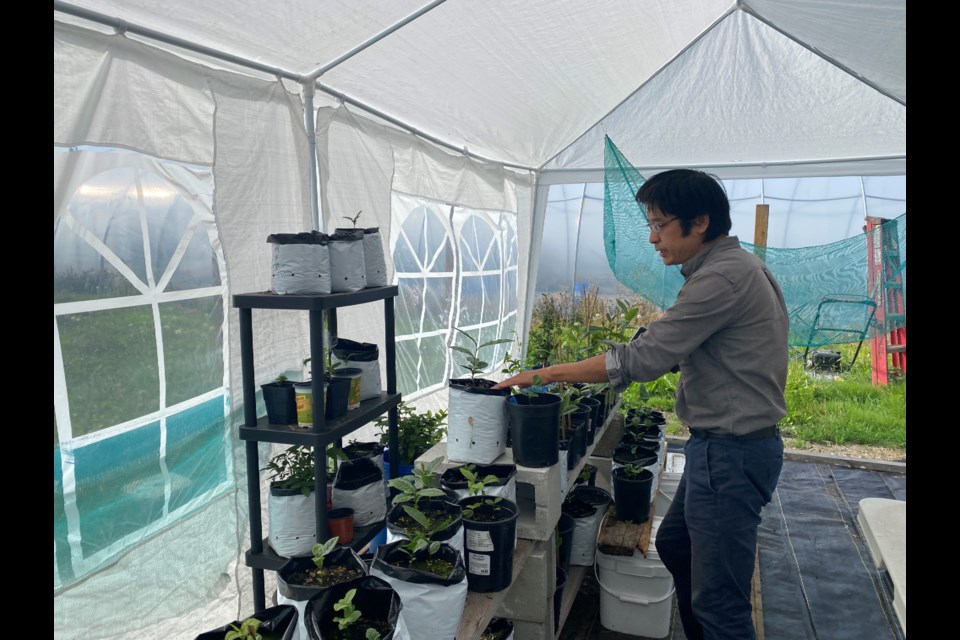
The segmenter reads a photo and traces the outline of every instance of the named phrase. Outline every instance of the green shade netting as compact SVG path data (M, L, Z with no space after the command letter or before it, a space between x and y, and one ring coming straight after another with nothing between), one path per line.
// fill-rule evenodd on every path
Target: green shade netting
M741 242L743 247L764 260L781 285L790 316L790 346L811 347L856 342L906 326L906 222L905 213L865 233L830 244L799 248L772 248ZM649 241L645 208L635 200L635 193L646 180L623 156L610 139L605 139L604 218L604 243L609 264L618 281L662 310L673 304L684 281L678 265L666 266Z

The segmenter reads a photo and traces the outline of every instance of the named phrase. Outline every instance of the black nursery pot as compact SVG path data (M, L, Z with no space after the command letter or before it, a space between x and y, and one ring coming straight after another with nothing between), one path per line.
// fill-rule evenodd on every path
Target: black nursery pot
M509 587L513 579L513 559L516 537L516 522L520 511L515 503L506 499L501 499L493 505L481 504L490 498L486 496L470 496L460 500L459 505L464 510L474 506L473 519L463 516L465 550L464 557L466 566L469 589L476 592L498 592Z
M325 416L328 420L338 418L344 416L347 412L350 387L351 382L349 378L342 378L332 377L328 384L325 408Z
M651 470L644 468L638 477L631 477L626 474L624 467L618 467L612 470L612 478L613 490L616 497L615 504L616 516L618 520L632 522L636 524L643 523L649 519L651 491L653 476Z
M567 579L567 572L561 568L558 567L556 571L556 586L553 599L554 609L554 630L559 627L561 609L565 584Z
M261 385L262 393L269 424L286 425L298 423L294 382L287 380L278 384L272 383Z
M590 396L586 396L581 398L580 402L581 406L585 406L590 408L590 419L586 442L588 446L594 444L596 433L602 425L600 414L600 410L603 403L599 400Z
M557 566L565 571L569 571L574 529L576 523L574 517L567 513L561 512L556 529L561 542L558 548Z
M561 399L557 394L541 393L536 396L514 395L507 399L506 403L510 429L514 462L518 465L537 468L548 467L559 462L559 414Z

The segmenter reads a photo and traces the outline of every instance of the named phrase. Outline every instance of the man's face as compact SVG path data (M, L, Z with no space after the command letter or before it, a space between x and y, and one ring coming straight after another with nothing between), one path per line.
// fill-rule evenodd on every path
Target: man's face
M697 254L704 244L704 235L708 226L708 217L704 214L694 219L689 235L684 236L679 218L662 213L656 206L649 206L648 213L649 242L654 245L665 265L677 265L682 264Z

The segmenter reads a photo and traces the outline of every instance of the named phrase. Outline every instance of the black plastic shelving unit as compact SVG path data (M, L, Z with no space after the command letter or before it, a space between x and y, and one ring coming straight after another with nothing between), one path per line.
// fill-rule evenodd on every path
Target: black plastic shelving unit
M340 439L385 413L389 422L389 449L398 451L398 409L400 397L396 390L394 316L394 299L398 293L397 285L364 289L357 292L320 295L279 295L268 292L233 295L233 306L239 310L242 388L244 401L244 425L240 427L240 439L245 441L251 546L246 555L246 564L253 570L253 592L255 613L265 610L264 570L277 570L287 559L275 553L265 542L262 530L258 442L306 445L319 449L314 456L316 475L314 494L316 501L316 528L318 540L326 540L327 522L326 504L327 482L326 471L327 445L339 443ZM252 323L254 309L276 309L309 312L310 354L313 363L312 396L314 400L313 425L309 428L301 428L294 425L274 425L257 416ZM322 382L325 376L323 317L326 312L330 333L337 334L336 309L383 300L385 336L386 391L376 398L361 402L360 407L337 419L326 422L323 407L316 408L316 399L323 397ZM385 526L385 522L357 528L351 546L360 549ZM399 465L392 465L390 475L397 478Z

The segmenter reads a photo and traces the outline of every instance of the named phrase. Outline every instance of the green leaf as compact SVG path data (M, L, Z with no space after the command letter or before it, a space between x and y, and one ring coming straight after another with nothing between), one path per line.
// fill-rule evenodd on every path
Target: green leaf
M411 493L416 491L416 486L404 477L391 479L388 483L389 486L397 489L405 493Z
M465 354L469 357L472 358L474 357L474 353L461 346L452 346L451 349Z
M477 346L477 341L468 333L458 328L455 328L456 332L457 331L465 337L472 343Z
M403 508L406 513L425 529L429 529L430 523L427 517L419 510L404 504Z

